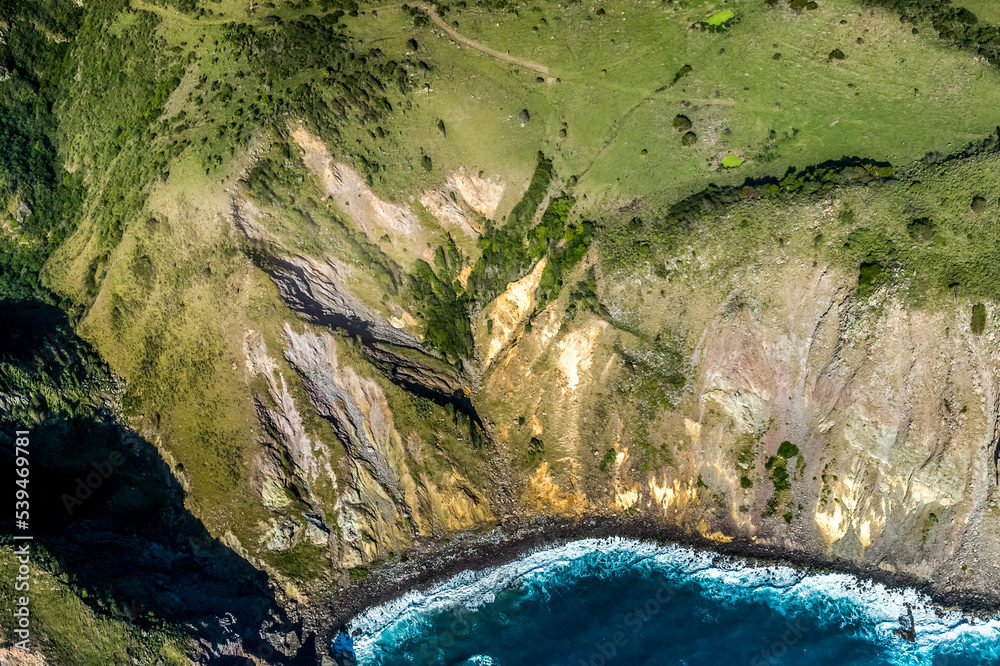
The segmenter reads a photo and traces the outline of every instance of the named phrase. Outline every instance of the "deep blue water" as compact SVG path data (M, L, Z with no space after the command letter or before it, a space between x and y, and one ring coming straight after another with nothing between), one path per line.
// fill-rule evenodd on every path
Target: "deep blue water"
M351 623L365 633L356 640L359 663L372 666L419 664L528 666L777 665L846 666L904 664L958 666L1000 663L1000 622L972 622L953 612L940 617L926 600L911 591L893 591L843 575L805 575L784 567L754 568L735 563L724 564L711 554L622 540L587 540L532 554L513 563L478 574L463 574L424 593L415 593L366 613ZM918 640L911 644L893 635L908 604L912 604Z

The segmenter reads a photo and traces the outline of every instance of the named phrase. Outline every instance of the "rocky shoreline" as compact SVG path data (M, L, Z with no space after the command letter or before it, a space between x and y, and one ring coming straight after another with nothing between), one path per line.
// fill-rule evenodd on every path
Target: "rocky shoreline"
M428 540L418 544L413 551L399 561L373 569L365 579L335 593L315 599L299 611L304 635L315 634L317 648L322 654L339 627L367 609L397 598L411 590L422 590L467 570L478 571L508 563L534 550L555 547L575 540L618 537L668 545L676 545L716 553L719 557L736 559L754 566L788 566L809 574L840 573L853 575L863 581L882 584L893 589L913 589L928 596L936 606L962 612L971 618L985 619L1000 613L1000 584L994 591L971 594L965 591L943 590L928 581L874 567L859 566L844 560L834 560L804 552L797 552L743 539L722 543L686 533L676 527L620 517L602 516L572 520L543 517L495 528L481 533L467 533L452 540Z

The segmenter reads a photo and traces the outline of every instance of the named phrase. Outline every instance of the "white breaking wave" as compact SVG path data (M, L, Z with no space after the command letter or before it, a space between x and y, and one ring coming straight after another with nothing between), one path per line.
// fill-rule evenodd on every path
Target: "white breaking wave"
M397 640L420 635L426 625L425 619L443 611L461 606L472 609L492 602L498 592L515 585L530 585L532 594L545 594L545 586L570 585L583 574L612 577L625 570L644 569L678 583L695 583L705 597L727 605L759 602L787 616L806 612L823 626L861 628L854 633L884 648L884 658L901 665L933 663L934 655L962 653L981 655L983 663L1000 663L1000 616L987 621L972 620L955 611L946 611L915 590L890 588L846 574L807 574L786 566L758 567L730 559L716 565L717 554L678 546L665 546L623 538L581 540L535 551L509 563L475 572L466 571L422 591L413 591L366 611L349 622L350 630L362 629L354 644L361 664L371 663L379 635L391 628ZM907 603L912 609L916 631L916 642L911 644L894 637L892 631L900 627L899 618L907 614ZM497 661L485 655L470 659L469 664L496 665Z

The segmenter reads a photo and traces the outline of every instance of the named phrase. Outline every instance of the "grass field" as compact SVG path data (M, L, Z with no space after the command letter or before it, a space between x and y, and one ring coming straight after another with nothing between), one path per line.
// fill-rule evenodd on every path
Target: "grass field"
M503 181L508 187L499 210L501 217L516 203L530 176L538 149L554 157L561 177L578 176L581 192L626 200L636 196L671 201L713 182L733 183L846 156L858 156L902 165L930 151L947 152L991 131L997 124L988 112L1000 99L1000 73L974 61L973 53L948 48L929 28L916 35L894 15L847 0L830 0L812 12L765 6L764 1L666 3L615 0L563 6L535 3L505 13L455 5L442 18L460 34L485 48L538 64L546 73L502 61L450 37L438 26L397 4L370 7L339 20L357 48L375 48L390 58L422 64L409 78L414 91L378 127L349 123L341 129L347 160L377 160L383 168L373 185L384 197L401 202L416 190L440 183L448 170L462 167ZM257 96L239 58L224 42L225 21L246 21L261 26L265 14L289 20L321 10L300 5L263 6L250 15L248 4L230 1L206 5L212 12L201 19L152 5L136 4L162 18L157 34L190 66L168 100L161 119L172 142L188 142L209 178L220 178L230 161L247 149L255 121L244 114ZM735 12L736 18L718 32L691 28L724 8ZM678 114L690 119L697 140L686 147L672 124ZM745 160L738 168L722 169L720 159L731 154ZM304 69L295 79L310 80L319 75ZM424 154L432 158L430 172L421 164ZM526 124L518 118L522 108L530 113ZM841 60L829 57L836 48L846 56Z
M946 48L929 29L916 36L892 14L844 0L823 3L813 12L768 7L761 1L735 3L736 22L721 33L690 28L723 6L712 3L688 3L684 6L644 2L605 2L558 6L535 4L505 13L453 8L444 18L463 34L492 48L548 67L550 82L537 82L537 72L503 63L441 35L435 26L415 28L402 11L392 6L348 21L351 32L393 54L403 55L412 36L433 68L426 78L431 90L418 97L417 112L400 119L408 129L401 141L402 153L417 154L422 147L446 164L491 164L501 161L500 173L525 172L529 145L555 155L560 173L579 176L583 191L623 198L654 195L672 200L712 182L737 182L846 156L858 156L901 164L921 158L928 151L946 152L992 130L997 124L987 110L1000 99L1000 77L994 69L974 62L972 53ZM698 141L686 148L671 123L679 113L691 119ZM730 153L747 160L738 168L720 171L719 160ZM520 107L528 109L532 119L522 128L515 117ZM446 119L448 138L435 133L436 118ZM671 86L675 76L687 64L692 70ZM845 54L843 61L829 58L836 48Z

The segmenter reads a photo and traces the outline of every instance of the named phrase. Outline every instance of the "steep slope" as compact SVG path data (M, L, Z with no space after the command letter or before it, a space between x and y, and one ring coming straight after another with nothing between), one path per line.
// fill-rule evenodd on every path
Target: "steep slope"
M904 574L955 601L996 603L1000 378L996 348L999 161L995 138L941 157L993 131L1000 78L993 66L995 32L944 3L882 2L884 9L831 0L814 9L750 2L723 31L701 30L702 4L652 5L615 0L591 6L485 7L360 7L352 2L144 4L103 1L32 5L1 24L0 125L16 150L0 158L3 297L59 302L114 393L59 367L78 340L56 335L39 377L26 361L1 378L3 423L58 434L66 418L80 418L112 441L138 442L139 453L83 524L62 516L44 534L54 557L40 576L67 576L53 602L82 624L102 622L126 637L86 657L97 664L120 648L154 659L243 657L284 664L322 652L323 609L350 587L396 561L415 566L456 544L500 542L520 528L596 519L687 535L694 540ZM53 448L54 485L60 489L109 452L100 445L63 470ZM99 565L72 555L105 535L120 546L119 559ZM43 652L50 658L68 651L67 632L53 622ZM126 630L130 600L139 599L149 625ZM154 638L138 646L125 639L148 628ZM26 151L49 171L20 168Z

